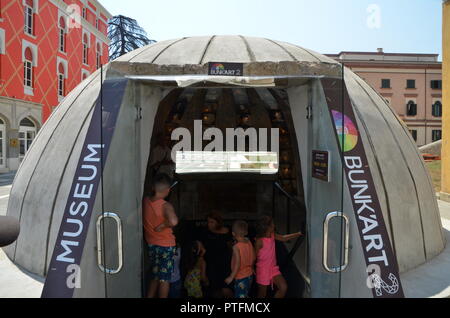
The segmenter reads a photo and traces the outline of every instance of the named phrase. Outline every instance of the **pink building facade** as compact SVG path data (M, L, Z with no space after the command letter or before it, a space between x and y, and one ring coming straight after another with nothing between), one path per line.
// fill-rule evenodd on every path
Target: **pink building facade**
M342 52L338 54L329 56L344 64L360 76L385 98L386 102L391 106L408 127L418 146L422 146L442 139L442 63L438 61L438 54L412 54L384 53L381 48L376 52Z

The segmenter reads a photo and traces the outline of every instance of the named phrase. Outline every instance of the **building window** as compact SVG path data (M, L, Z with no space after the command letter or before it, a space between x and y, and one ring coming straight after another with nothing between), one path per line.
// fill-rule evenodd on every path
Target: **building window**
M89 77L90 73L86 70L82 69L81 72L81 79L82 81Z
M442 103L439 101L437 101L433 104L432 109L432 115L435 117L442 117Z
M87 65L88 65L89 59L88 61L89 47L89 43L88 36L89 35L85 34L83 36L83 63Z
M61 52L66 52L66 30L65 32L66 27L65 22L63 17L61 17L59 23L59 48Z
M416 87L416 81L414 80L407 80L407 89L415 89Z
M36 135L36 127L34 123L28 118L24 118L20 123L19 132L19 157L21 162L25 156L27 152L30 148L33 141Z
M411 135L413 139L417 142L418 138L417 135L418 137L417 132L417 130L410 130Z
M442 89L442 80L432 80L431 83L431 89Z
M407 116L411 117L416 116L417 116L417 104L413 101L409 101L407 104Z
M62 63L60 63L58 67L58 96L60 97L64 97L65 95L65 72L64 67Z
M391 88L391 83L390 79L382 79L381 88Z
M6 47L5 34L5 30L0 28L0 54L6 55Z
M82 16L85 20L86 18L86 9L84 6L82 9Z
M101 46L98 42L97 44L96 53L96 57L97 69L101 67L102 63L101 59L102 55L101 50Z
M26 0L26 4L24 6L24 19L25 17L24 25L24 29L25 33L32 35L34 35L34 18L33 13L34 15L33 8L33 0Z
M432 133L432 141L434 142L438 141L442 139L442 131L440 130L433 130Z
M33 88L33 56L30 48L28 46L25 50L24 72L24 85L29 88Z
M96 18L95 25L96 29L99 29L99 20L100 19Z

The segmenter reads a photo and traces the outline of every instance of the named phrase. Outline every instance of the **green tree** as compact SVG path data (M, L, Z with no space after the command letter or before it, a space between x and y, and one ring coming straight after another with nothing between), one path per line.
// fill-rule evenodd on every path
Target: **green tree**
M134 19L121 15L117 15L109 20L108 33L108 37L110 40L110 60L113 60L125 54L143 46L156 42L156 41L149 39L146 32Z

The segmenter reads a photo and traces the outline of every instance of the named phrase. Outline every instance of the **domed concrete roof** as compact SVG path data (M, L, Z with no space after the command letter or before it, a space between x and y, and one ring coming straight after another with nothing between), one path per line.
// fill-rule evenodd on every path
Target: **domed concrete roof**
M159 42L136 50L117 59L116 61L124 61L134 63L149 63L161 65L167 65L204 64L209 62L226 61L240 63L269 62L281 62L285 61L296 62L313 62L338 64L335 60L310 50L305 49L292 44L261 38L238 36L225 36L207 36L183 38Z
M359 77L348 70L344 77L355 111L376 186L388 232L396 253L401 272L417 267L439 254L445 247L438 207L432 183L416 146L409 134L408 129L381 97ZM17 242L5 250L14 262L39 275L45 275L49 264L78 161L94 107L100 91L100 75L98 71L84 81L67 96L41 130L19 169L11 192L8 209L8 215L20 218L22 232ZM259 38L236 36L205 36L164 41L141 48L123 56L108 65L106 69L117 67L125 74L179 74L204 73L206 63L211 62L242 62L251 75L297 74L302 75L308 72L318 75L324 75L333 67L340 70L340 64L327 57L292 44ZM264 64L261 68L251 66L259 63Z

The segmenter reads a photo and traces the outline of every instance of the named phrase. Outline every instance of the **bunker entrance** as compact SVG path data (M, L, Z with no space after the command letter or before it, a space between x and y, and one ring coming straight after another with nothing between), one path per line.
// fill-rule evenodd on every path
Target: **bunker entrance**
M165 173L173 179L173 187L169 198L179 218L179 224L174 230L177 240L183 251L189 242L199 239L199 234L207 230L208 215L216 211L222 216L226 227L230 228L235 220L245 220L249 225L249 238L254 241L256 234L256 223L264 214L273 217L277 233L284 234L301 231L306 234L306 209L298 145L287 92L276 88L189 88L172 90L161 102L156 117L152 137L145 184L145 192L150 193L152 179L158 174ZM306 236L288 243L277 243L277 262L288 284L288 297L301 297L305 286L301 273L306 270L306 258L300 263L294 254L306 254ZM146 295L149 279L149 259L144 248L144 273L143 294ZM208 274L215 269L209 267ZM174 140L173 136L181 138Z

